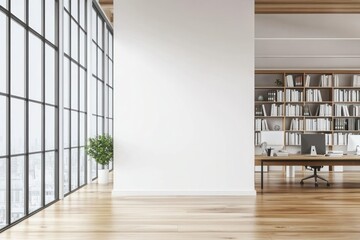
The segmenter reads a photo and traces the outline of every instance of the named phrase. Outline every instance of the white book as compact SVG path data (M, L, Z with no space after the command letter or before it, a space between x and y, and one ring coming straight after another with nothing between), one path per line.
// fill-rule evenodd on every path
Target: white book
M286 76L287 82L288 87L294 87L293 76L292 75L288 75Z
M265 106L266 105L262 104L263 114L265 116L267 116L266 109L265 110Z
M310 75L306 75L305 86L305 87L309 87L310 85Z
M322 99L321 92L318 90L318 101L320 101L321 103Z

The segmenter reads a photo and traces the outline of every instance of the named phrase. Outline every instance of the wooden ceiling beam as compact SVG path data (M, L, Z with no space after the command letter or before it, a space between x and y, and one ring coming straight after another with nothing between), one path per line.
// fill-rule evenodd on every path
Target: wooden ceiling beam
M99 2L104 12L111 23L113 23L113 0L100 0Z
M309 13L360 13L360 0L255 0L255 13L265 13L270 14L279 13L284 14ZM113 0L98 0L110 21L113 22Z
M255 13L360 13L360 0L255 0Z
M113 5L113 0L99 0L99 3L102 4L109 4Z

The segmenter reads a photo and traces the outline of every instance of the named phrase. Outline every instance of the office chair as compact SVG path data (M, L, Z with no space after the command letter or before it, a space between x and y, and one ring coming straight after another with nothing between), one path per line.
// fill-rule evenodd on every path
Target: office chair
M330 183L324 178L318 175L317 172L321 170L320 169L324 166L305 166L305 168L309 170L313 170L314 172L314 174L310 176L303 178L300 182L301 186L302 185L304 184L304 180L310 179L311 178L315 178L315 187L318 187L318 183L317 179L320 179L326 182L328 187L329 185L330 187Z

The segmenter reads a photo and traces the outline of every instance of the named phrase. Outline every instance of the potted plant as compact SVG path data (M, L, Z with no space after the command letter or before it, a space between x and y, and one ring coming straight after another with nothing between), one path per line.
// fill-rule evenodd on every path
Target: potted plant
M108 166L110 161L112 161L113 155L113 140L111 136L105 135L101 135L94 138L89 138L89 142L87 146L86 145L86 150L87 154L95 160L101 167L98 171L98 183L101 184L108 184L109 172Z

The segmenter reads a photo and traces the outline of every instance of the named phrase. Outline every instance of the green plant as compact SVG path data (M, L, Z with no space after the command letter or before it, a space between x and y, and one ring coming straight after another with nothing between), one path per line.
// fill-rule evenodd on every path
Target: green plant
M278 86L282 86L283 84L283 83L280 79L276 79L275 84Z
M95 161L101 165L103 170L106 164L107 166L112 159L113 157L113 139L111 136L105 135L101 135L94 138L89 138L89 142L87 146L86 147L86 151L89 156L95 159Z

